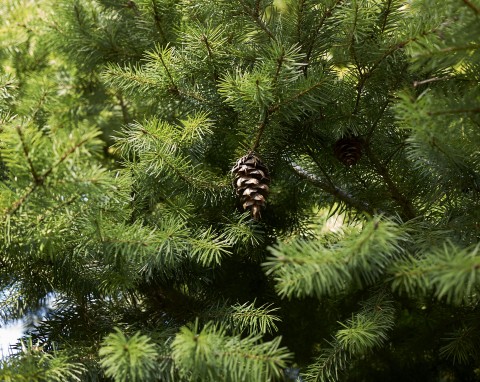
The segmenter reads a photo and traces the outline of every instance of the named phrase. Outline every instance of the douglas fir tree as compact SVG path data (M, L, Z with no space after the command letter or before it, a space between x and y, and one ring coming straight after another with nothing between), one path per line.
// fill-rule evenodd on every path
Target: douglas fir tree
M0 257L1 318L4 322L35 312L52 298L54 305L0 365L1 381L476 381L480 380L480 2L476 0L114 0L4 0L0 5L0 173L0 214L2 234Z

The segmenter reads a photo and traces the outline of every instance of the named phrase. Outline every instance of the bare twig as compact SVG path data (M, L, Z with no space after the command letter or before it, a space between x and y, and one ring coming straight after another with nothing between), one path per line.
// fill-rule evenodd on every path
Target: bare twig
M434 82L446 80L450 79L450 77L434 77L425 80L419 81L414 81L413 83L413 87L418 87L418 86Z

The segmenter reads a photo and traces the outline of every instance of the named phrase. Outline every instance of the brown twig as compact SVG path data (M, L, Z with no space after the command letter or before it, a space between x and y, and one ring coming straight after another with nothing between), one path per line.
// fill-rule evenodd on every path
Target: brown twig
M450 79L450 77L432 77L434 78L425 79L427 80L415 81L413 83L413 87L417 87L422 85L434 82L446 80Z

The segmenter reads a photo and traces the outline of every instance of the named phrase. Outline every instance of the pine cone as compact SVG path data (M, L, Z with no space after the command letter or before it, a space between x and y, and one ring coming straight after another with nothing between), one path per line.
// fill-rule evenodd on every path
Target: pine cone
M349 136L339 139L334 145L334 154L337 159L347 166L351 166L356 164L362 155L363 143L361 139L357 137L353 136Z
M260 219L260 209L265 206L268 193L270 180L268 168L266 167L255 153L251 152L250 153L239 159L232 169L232 173L235 175L234 182L234 187L236 191L236 195L239 196L244 209L250 209L253 219L258 220Z

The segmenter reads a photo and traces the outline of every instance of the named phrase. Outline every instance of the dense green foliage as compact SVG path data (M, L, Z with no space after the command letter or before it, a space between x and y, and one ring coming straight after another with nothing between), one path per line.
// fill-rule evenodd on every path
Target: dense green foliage
M56 304L28 333L11 356L0 361L1 381L256 381L294 380L298 368L304 381L480 381L480 308L480 2L476 0L179 0L3 0L0 9L0 99L0 258L1 318L3 322L35 312L53 295ZM260 222L253 220L236 199L230 171L236 160L253 150L271 170L270 194ZM345 166L334 147L342 139L353 139L362 155L356 164Z

